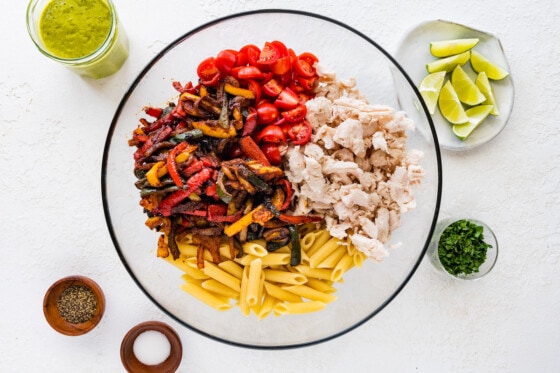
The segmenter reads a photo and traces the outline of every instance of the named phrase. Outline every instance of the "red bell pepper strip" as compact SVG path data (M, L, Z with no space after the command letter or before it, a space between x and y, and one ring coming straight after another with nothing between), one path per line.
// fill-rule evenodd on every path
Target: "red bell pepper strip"
M212 176L212 171L209 169L203 169L198 173L192 176L187 182L187 189L183 189L175 192L171 194L163 199L153 213L159 214L163 216L170 216L173 208L179 204L188 197L199 188Z
M150 149L151 147L167 138L171 133L172 129L168 126L162 128L159 132L153 134L149 138L134 154L134 160L138 161L145 156L146 151Z
M244 152L246 156L253 160L257 161L266 166L270 166L270 163L263 152L255 142L250 136L246 136L241 139L239 143L242 151Z
M204 165L202 161L198 160L196 160L182 170L182 174L186 177L189 177L194 174L202 170Z
M252 135L255 130L256 130L257 124L257 113L255 108L251 107L248 108L249 113L246 118L245 121L242 133L242 137Z
M177 164L175 158L181 151L185 150L187 146L187 142L181 142L175 146L172 150L168 152L167 159L167 169L170 176L175 183L179 188L183 188L183 182L179 174Z
M144 110L145 113L150 116L156 118L156 119L160 117L164 109L152 107L145 107Z
M323 220L324 219L318 216L300 216L288 215L283 213L279 213L278 219L286 223L293 224L302 224L315 222L319 222Z
M212 182L206 187L205 193L206 195L207 196L216 200L220 199L217 193L217 188L216 183Z
M288 209L290 205L293 193L293 191L291 183L287 179L283 178L278 181L278 185L279 184L284 187L285 191L285 197L284 202L280 209L281 211Z

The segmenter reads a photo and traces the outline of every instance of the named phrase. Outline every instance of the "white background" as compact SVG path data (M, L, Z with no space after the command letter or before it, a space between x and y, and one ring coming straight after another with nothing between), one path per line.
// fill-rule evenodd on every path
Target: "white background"
M161 0L114 1L130 39L130 57L120 73L100 81L84 80L43 57L29 39L25 26L26 1L4 1L0 18L1 57L0 62L0 229L0 372L124 372L118 352L122 338L131 327L146 320L162 320L177 329L185 348L180 372L264 371L273 372L560 372L560 224L559 171L560 53L559 33L560 3L555 1L420 1L368 0L351 2L316 0L301 1ZM377 41L383 47L393 53L406 31L421 21L443 18L496 34L501 40L510 65L516 92L512 116L504 131L489 144L463 154L443 152L443 193L441 215L467 214L487 222L494 230L500 243L500 256L494 272L478 282L458 282L440 276L425 259L407 286L392 303L365 325L335 340L307 348L276 351L249 350L226 345L200 336L176 323L149 302L124 269L108 235L101 204L100 179L102 151L109 126L120 99L140 70L166 45L191 29L221 16L257 8L291 8L307 10L343 21ZM43 292L60 277L80 273L95 279L105 291L107 309L100 326L82 337L66 337L51 329L42 315Z

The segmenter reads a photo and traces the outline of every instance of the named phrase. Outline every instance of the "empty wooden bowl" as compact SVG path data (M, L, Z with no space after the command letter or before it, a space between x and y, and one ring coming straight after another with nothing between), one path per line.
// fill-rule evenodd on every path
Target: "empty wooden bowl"
M99 285L92 280L84 276L75 275L63 278L55 282L46 292L43 303L43 310L47 321L53 329L65 335L72 336L76 336L84 334L92 330L100 321L103 315L105 308L105 300L104 295Z
M130 373L156 373L163 372L172 373L176 371L182 360L182 343L177 333L168 325L162 322L156 321L146 321L135 326L124 336L121 346L121 360L126 370ZM137 338L143 333L148 331L154 331L159 332L165 336L169 342L170 352L166 359L155 365L147 365L140 361L134 352L134 344Z

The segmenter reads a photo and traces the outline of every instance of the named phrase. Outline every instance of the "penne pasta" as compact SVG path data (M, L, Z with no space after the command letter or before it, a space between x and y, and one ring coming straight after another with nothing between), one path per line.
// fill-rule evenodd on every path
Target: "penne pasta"
M354 266L358 267L362 267L363 263L366 259L367 258L365 254L362 252L358 250L354 250L354 253L352 254L354 265Z
M241 281L234 276L219 268L216 264L206 261L205 260L203 272L210 277L218 281L236 291L239 292L241 287Z
M231 309L232 305L229 303L224 301L223 298L219 297L204 289L199 285L193 282L186 282L181 285L181 289L199 300L205 303L211 307L219 311L223 311Z
M239 279L243 278L242 277L243 267L231 260L227 260L220 263L218 265L221 269L234 276Z
M354 266L354 260L352 256L348 254L346 254L337 264L333 270L331 279L334 281L338 281L342 279L343 274L347 272L350 268Z
M245 316L249 316L250 314L250 308L248 305L246 300L248 283L248 267L244 267L241 282L241 287L239 299L239 303L238 304L240 308L243 315Z
M253 307L259 303L260 303L260 297L259 297L262 292L260 289L261 285L262 267L262 261L259 257L251 262L249 267L246 300L248 306Z
M340 247L341 243L339 239L333 237L330 239L316 250L309 256L309 266L312 268L317 268L318 264L322 262L326 258L335 250Z
M261 320L268 316L272 311L275 305L278 301L274 297L265 294L264 297L262 304L259 309L256 313L258 319Z
M274 306L274 312L281 315L290 314L301 314L315 312L321 310L325 308L326 304L320 301L307 301L309 302L287 303L279 303Z
M202 288L211 292L218 295L224 296L228 298L231 298L236 300L239 299L239 293L229 287L226 286L218 281L214 279L209 279L202 282L201 285Z
M296 294L287 291L278 286L266 281L265 280L264 287L267 294L281 301L290 302L300 302L302 301L301 297Z
M295 273L277 270L265 269L264 272L266 280L272 282L277 282L286 284L299 285L303 284L308 280L303 274L299 273Z
M253 241L247 242L243 244L243 251L245 254L252 255L259 257L262 257L268 254L268 252L266 248L266 244L263 240L259 240L257 241Z
M332 252L322 261L317 265L317 268L334 268L336 265L344 255L346 255L348 251L346 246L340 245Z
M329 294L336 292L336 288L332 285L331 281L320 280L315 278L308 278L306 285L316 290Z
M296 270L307 277L315 278L320 279L327 280L331 280L332 274L332 269L327 269L311 268L308 266L300 265L296 267Z
M293 285L291 286L284 286L283 289L287 291L295 294L307 299L320 301L325 303L329 303L335 300L337 297L331 294L324 293L308 286L302 285Z

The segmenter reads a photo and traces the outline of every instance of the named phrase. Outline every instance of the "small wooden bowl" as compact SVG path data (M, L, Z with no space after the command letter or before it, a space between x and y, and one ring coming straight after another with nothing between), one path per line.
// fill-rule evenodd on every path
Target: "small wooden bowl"
M124 336L121 346L121 360L126 370L130 373L157 373L161 372L172 373L176 371L182 360L182 343L177 333L168 325L162 322L156 321L146 321L135 326ZM134 343L138 336L147 331L156 331L162 333L168 340L170 344L170 355L162 362L155 365L146 365L139 360L134 353Z
M104 295L99 285L92 280L83 276L76 275L63 278L55 282L46 292L43 303L43 311L47 321L51 327L62 334L70 336L76 336L84 334L92 330L100 321L103 315L105 308L105 300ZM92 318L85 322L81 323L71 323L65 320L60 314L57 307L57 303L62 293L70 286L84 286L90 289L96 297L97 305L96 309Z

